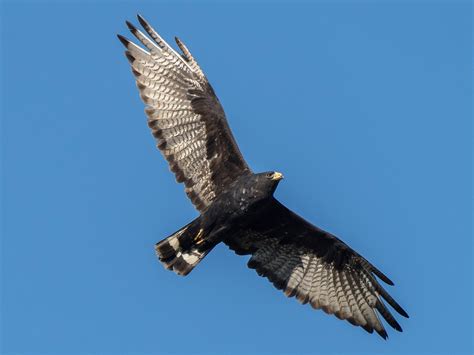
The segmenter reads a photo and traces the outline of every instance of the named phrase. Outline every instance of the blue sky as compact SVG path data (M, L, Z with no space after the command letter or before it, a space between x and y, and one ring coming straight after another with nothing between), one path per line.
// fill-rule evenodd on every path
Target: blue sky
M137 2L90 2L79 3L4 1L1 8L2 116L2 351L6 354L149 354L220 353L231 354L468 353L472 353L472 105L472 8L469 2L445 1L361 2L355 1L287 3ZM255 171L278 170L286 175L275 194L282 202L317 225L337 235L390 276L397 285L389 290L411 315L411 319L398 318L405 333L390 332L388 342L285 297L246 266L247 257L238 257L223 246L218 247L186 279L164 270L155 258L153 245L197 216L154 145L132 77L116 33L128 34L124 20L135 20L135 13L142 13L169 41L177 34L192 50L216 90L243 153Z

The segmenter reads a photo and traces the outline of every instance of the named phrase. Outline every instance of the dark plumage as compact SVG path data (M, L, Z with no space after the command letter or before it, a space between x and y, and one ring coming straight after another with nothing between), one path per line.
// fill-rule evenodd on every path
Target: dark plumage
M385 301L402 316L409 316L381 285L375 277L390 285L394 283L373 265L335 236L314 226L285 207L272 196L283 175L277 172L253 173L243 158L229 128L224 112L209 82L185 45L176 38L181 54L172 49L142 17L138 15L138 20L148 34L144 34L127 21L127 25L134 36L145 46L145 50L119 34L120 40L126 48L126 56L131 65L141 97L147 106L148 124L177 181L184 183L186 193L200 213L199 217L156 245L156 253L165 267L185 276L219 243L224 242L239 255L251 255L248 266L256 270L259 275L266 277L289 297L295 296L301 303L310 303L313 307L347 320L371 333L375 331L386 339L387 334L378 315L382 316L388 324L398 331L403 330L385 305Z

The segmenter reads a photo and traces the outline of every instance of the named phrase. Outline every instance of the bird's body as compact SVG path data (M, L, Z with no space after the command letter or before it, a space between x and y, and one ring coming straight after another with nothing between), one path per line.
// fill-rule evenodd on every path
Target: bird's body
M392 286L392 281L363 257L335 236L320 229L288 209L272 196L283 175L277 172L254 174L245 161L230 130L222 107L206 77L186 46L176 37L182 55L173 50L142 17L137 16L148 37L127 21L129 29L145 48L138 46L119 34L119 39L124 45L141 97L147 106L148 125L157 141L157 145L167 161L178 182L184 183L186 193L200 214L197 218L157 244L154 249L163 265L181 275L188 275L217 244L223 242L240 255L252 255L247 265L269 280L289 297L295 296L300 302L334 315L364 329L371 334L374 330L384 338L388 336L379 315L394 329L401 331L401 327L386 307L385 302L404 317L409 316L380 284L377 278Z
M165 264L167 268L172 269L179 274L186 275L197 265L196 261L200 261L215 245L229 239L241 230L245 230L255 223L254 219L258 219L272 201L273 194L283 175L279 172L267 172L258 174L244 174L233 182L202 212L200 216L184 228L157 244L156 249L158 256ZM185 258L188 254L198 257L191 257Z

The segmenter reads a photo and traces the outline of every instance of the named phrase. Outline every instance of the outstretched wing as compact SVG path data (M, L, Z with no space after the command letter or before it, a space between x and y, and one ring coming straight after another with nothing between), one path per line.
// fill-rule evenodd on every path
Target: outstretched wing
M295 296L302 304L309 303L316 309L323 309L326 313L335 315L339 318L347 320L354 325L362 327L371 334L374 330L385 339L387 334L378 316L379 313L395 330L402 331L400 326L385 305L384 300L403 316L409 317L402 308L387 292L374 277L376 276L389 285L394 285L387 277L356 252L336 237L312 225L288 209L274 198L267 209L255 218L255 222L251 228L238 231L224 242L239 255L253 254L247 266L256 270L259 275L267 277L277 289L282 289L288 297Z
M243 158L227 123L224 111L207 79L189 51L181 41L176 38L177 44L183 52L182 56L176 53L139 14L139 21L150 37L144 34L127 21L127 24L132 34L144 45L144 49L122 36L118 36L127 49L125 53L130 62L142 100L147 104L146 113L148 117L148 124L157 141L157 145L167 160L178 182L184 182L188 196L198 210L203 211L209 204L226 186L240 175L250 173L250 169Z

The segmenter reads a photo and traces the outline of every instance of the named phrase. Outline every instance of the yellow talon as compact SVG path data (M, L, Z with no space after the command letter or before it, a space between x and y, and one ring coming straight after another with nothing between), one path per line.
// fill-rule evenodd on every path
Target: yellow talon
M195 243L198 245L202 244L204 241L204 239L202 239L203 231L203 229L200 229L198 233L194 239Z

